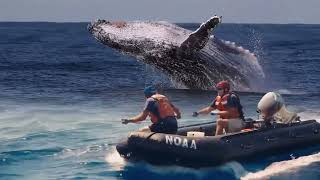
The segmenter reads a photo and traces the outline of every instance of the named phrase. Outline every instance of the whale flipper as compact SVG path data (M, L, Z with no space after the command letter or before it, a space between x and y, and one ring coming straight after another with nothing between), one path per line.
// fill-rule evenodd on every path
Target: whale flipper
M179 50L179 54L183 54L188 55L192 54L192 52L201 50L206 44L208 42L210 33L221 21L221 17L217 16L214 16L204 23L202 23L200 27L195 31L191 33L188 37L180 46Z

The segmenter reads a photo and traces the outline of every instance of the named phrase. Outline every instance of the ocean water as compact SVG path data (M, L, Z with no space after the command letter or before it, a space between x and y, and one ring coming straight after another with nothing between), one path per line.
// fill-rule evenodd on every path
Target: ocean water
M245 161L233 161L217 167L194 169L175 166L155 166L143 162L137 163L126 162L115 152L115 144L129 133L150 123L146 121L139 124L121 125L120 119L136 115L144 106L143 88L150 84L162 84L162 93L166 95L181 109L183 118L179 121L179 125L211 121L213 117L207 116L199 118L191 117L192 112L209 104L217 92L182 89L163 74L149 66L117 52L98 43L86 30L87 23L2 23L0 27L0 179L146 179L291 179L320 179L320 146L305 147L285 153L270 155L262 158ZM272 90L282 93L289 109L298 112L302 120L313 119L320 121L320 25L221 24L214 33L217 37L233 42L255 53L266 75L263 92L239 92L246 117L257 117L255 110L258 102L265 92ZM192 30L197 28L199 24L180 24L181 26Z

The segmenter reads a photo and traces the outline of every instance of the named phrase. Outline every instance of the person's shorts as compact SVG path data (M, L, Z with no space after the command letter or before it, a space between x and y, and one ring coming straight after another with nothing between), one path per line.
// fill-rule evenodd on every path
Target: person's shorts
M236 118L234 119L228 119L228 133L238 132L242 130L243 126L244 126L243 121L244 120Z
M156 123L149 126L150 130L153 132L161 133L174 134L177 132L178 127L177 125L177 121L175 117L168 117L168 118L161 120L160 120Z

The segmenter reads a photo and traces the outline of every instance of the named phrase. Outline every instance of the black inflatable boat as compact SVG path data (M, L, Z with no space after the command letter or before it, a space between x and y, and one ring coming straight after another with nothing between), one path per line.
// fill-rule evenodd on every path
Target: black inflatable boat
M120 155L127 159L140 159L157 164L176 164L184 166L189 166L196 167L217 165L227 161L241 159L263 154L281 151L291 148L299 148L320 142L320 124L314 120L308 120L289 124L280 124L276 123L271 126L257 129L247 129L241 132L217 136L213 136L215 129L215 123L206 123L180 127L177 134L169 134L146 132L134 132L130 134L126 140L118 144L116 148ZM204 132L204 137L193 137L187 136L187 132ZM247 123L247 126L252 128L254 121Z

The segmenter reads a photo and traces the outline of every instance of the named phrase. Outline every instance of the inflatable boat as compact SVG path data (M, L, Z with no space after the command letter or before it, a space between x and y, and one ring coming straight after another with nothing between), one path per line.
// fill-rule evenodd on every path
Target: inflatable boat
M267 153L271 153L286 150L286 149L303 147L320 142L320 124L315 120L310 120L297 122L286 124L275 123L270 126L257 128L261 122L250 120L246 120L246 128L240 132L215 136L214 135L216 125L214 122L210 123L197 124L178 128L177 134L168 134L148 132L134 132L129 135L127 139L116 146L117 150L121 156L127 159L138 160L144 160L151 163L158 164L175 164L185 166L193 167L214 166L229 161L253 157L257 155L263 155Z

